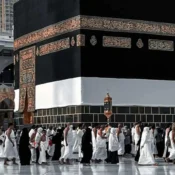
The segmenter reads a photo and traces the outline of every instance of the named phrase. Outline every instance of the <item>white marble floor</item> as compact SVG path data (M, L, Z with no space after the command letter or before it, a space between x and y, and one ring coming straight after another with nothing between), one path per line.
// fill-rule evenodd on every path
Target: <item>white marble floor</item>
M84 167L80 164L70 165L61 165L61 166L54 162L47 166L39 166L34 165L22 167L23 166L15 166L11 165L7 166L4 167L3 163L4 162L0 161L0 175L174 175L175 173L175 165L171 164L167 164L162 161L163 160L158 160L159 164L159 166L158 167L150 166L137 166L133 160L134 159L128 158L122 158L119 165L102 164L94 165L96 164L89 166L91 167Z

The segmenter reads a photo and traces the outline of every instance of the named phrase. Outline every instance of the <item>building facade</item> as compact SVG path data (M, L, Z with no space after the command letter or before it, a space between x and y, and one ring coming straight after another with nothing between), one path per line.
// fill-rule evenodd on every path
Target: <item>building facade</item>
M0 126L2 126L6 129L8 125L8 123L13 121L14 99L14 73L13 54L13 38L10 33L6 32L1 33L0 31Z
M14 74L13 53L13 7L14 3L18 0L0 0L0 126L4 126L4 128L7 128L8 124L8 122L12 122L13 120L14 100Z
M19 0L0 0L0 32L11 32L13 29L13 7L14 3L18 1Z

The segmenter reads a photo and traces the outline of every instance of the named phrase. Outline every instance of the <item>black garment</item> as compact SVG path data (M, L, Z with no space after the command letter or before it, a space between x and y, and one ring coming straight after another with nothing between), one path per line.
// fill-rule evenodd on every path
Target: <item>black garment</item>
M158 152L158 157L162 157L164 152L164 142L157 142L156 144Z
M51 156L49 155L47 150L45 151L46 155L46 159L49 160Z
M106 142L107 155L107 159L104 160L108 163L110 162L110 155L109 146L109 142Z
M138 149L138 150L135 157L135 161L138 162L140 157L140 143Z
M142 126L141 128L141 132L140 141L139 139L137 146L138 144L138 150L136 154L135 161L138 162L140 157L140 149L141 141L143 130Z
M156 145L158 153L157 155L158 157L162 157L163 156L164 148L163 132L160 128L159 128L157 128L157 131L158 133L156 137Z
M167 146L166 145L163 141L163 144L165 144L164 148L163 157L164 159L169 157L170 154L168 150L169 147ZM165 140L166 135L166 131L165 129L163 140ZM171 128L168 133L168 138L169 136L169 132L170 134Z
M40 150L38 146L36 149L36 163L38 163L40 155Z
M110 152L110 160L111 164L115 164L119 163L118 152L119 151L113 151L115 152Z
M131 152L131 144L127 144L126 146L125 144L125 154L130 154Z
M30 149L29 146L30 145L29 142L29 137L27 128L24 128L22 132L22 133L19 144L19 153L20 161L21 165L30 165L31 155Z
M63 132L60 128L57 132L57 134L53 137L52 142L54 145L55 143L55 149L54 154L52 160L59 160L59 159L61 156L61 142L63 138L62 136Z
M131 140L132 142L132 138L130 132L131 131L127 131L127 132L125 136L125 154L131 154L131 150L132 148L131 145L132 143Z
M92 157L92 145L91 130L88 128L87 128L82 138L82 147L83 157L81 163L86 164L90 164L90 161Z

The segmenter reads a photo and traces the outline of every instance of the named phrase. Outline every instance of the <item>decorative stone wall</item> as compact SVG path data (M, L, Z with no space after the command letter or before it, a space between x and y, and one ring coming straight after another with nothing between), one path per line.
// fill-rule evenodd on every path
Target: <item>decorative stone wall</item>
M35 113L34 121L36 125L42 125L46 127L50 126L54 126L56 127L60 125L64 125L69 122L76 124L81 123L85 123L94 124L92 123L106 124L107 120L103 113L104 112L103 107L104 106L69 106L67 107L48 109L37 110ZM111 123L116 124L121 123L121 124L130 126L134 123L139 121L150 124L154 123L157 125L155 126L160 126L164 127L167 123L175 122L175 107L141 107L137 106L127 107L128 106L122 107L114 106L113 109L113 114L111 117L110 121ZM16 126L21 127L23 126L23 120L21 116L22 115L16 114L15 117Z

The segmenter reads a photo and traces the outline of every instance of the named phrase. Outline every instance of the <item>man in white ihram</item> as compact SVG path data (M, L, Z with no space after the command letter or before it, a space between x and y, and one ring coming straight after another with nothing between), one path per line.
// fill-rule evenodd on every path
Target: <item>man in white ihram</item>
M19 165L16 163L16 159L18 156L17 147L15 138L15 134L13 130L13 125L14 124L10 123L8 128L6 132L5 133L5 142L4 155L5 159L4 161L4 165L8 165L7 160L12 158L14 166L15 165Z
M30 148L31 152L31 159L33 163L36 162L36 151L34 147L35 147L35 142L34 142L37 131L37 130L34 125L33 125L30 131L29 132L30 145L33 147Z
M158 164L156 163L154 158L153 155L151 147L151 141L152 143L150 132L149 127L144 127L144 128L141 140L141 146L140 155L138 163L140 165L152 165L157 166Z
M81 151L82 145L82 138L84 133L83 132L81 127L82 127L80 124L77 132L78 144L78 152L79 162L82 157L82 153Z
M69 160L72 158L72 150L73 146L72 142L73 144L73 140L72 125L71 127L69 123L68 122L67 126L64 131L64 141L65 149L64 154L61 160L62 165L63 164L65 163L70 164ZM67 162L64 162L65 161Z

